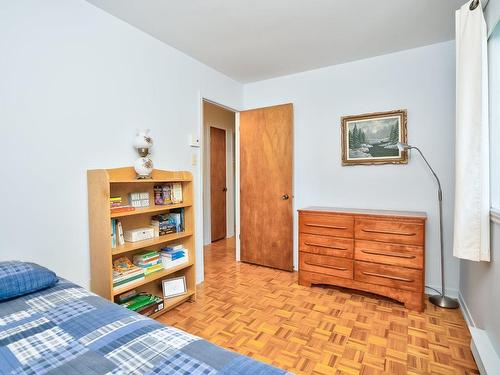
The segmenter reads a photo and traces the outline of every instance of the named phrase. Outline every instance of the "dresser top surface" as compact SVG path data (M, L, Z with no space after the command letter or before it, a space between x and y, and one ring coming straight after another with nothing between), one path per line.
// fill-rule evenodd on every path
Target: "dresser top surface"
M391 216L413 218L422 219L424 220L428 218L425 212L417 211L406 211L384 210L365 209L351 208L328 207L318 206L312 206L310 207L302 208L297 211L302 212L310 212L331 213L351 215L358 215L381 216Z

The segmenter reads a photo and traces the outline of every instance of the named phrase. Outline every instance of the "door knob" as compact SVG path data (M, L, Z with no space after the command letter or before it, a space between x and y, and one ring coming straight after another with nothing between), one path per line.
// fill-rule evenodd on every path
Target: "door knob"
M221 190L223 190L223 192L227 192L228 188L227 190L227 187L225 187Z
M284 200L288 200L289 199L289 195L288 194L284 194L283 196L282 194L282 199Z

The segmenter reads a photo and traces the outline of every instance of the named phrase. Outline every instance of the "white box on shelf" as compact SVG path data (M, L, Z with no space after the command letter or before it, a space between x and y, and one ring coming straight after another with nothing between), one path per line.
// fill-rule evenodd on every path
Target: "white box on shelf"
M140 208L149 207L149 193L147 192L132 192L134 193L129 193L129 204L132 206L136 208Z
M135 242L144 240L154 238L154 229L151 227L143 227L145 228L140 228L129 230L124 232L125 241L130 242Z

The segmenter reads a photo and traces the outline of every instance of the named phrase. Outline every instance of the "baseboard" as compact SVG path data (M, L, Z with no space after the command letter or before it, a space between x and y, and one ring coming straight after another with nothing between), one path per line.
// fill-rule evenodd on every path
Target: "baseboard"
M474 328L477 326L476 325L468 307L461 293L459 292L458 296L458 300L464 317L469 327L470 328Z
M475 360L481 375L497 375L500 368L500 359L491 342L486 331L474 327L470 327L471 337L472 335L471 348Z
M472 316L466 302L461 293L458 293L458 299L465 319L469 327L469 330L471 334L471 350L481 375L494 375L498 374L498 369L500 369L500 358L494 349L486 331L476 327Z

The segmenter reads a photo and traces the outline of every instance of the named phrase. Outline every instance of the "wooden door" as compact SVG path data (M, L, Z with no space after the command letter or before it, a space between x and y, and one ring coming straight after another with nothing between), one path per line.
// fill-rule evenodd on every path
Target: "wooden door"
M290 271L293 269L293 211L292 202L293 194L292 190L293 130L293 104L275 106L240 112L240 256L242 261Z
M213 127L210 127L210 176L211 198L211 242L226 238L226 194L227 190L226 183L226 134L225 130Z

